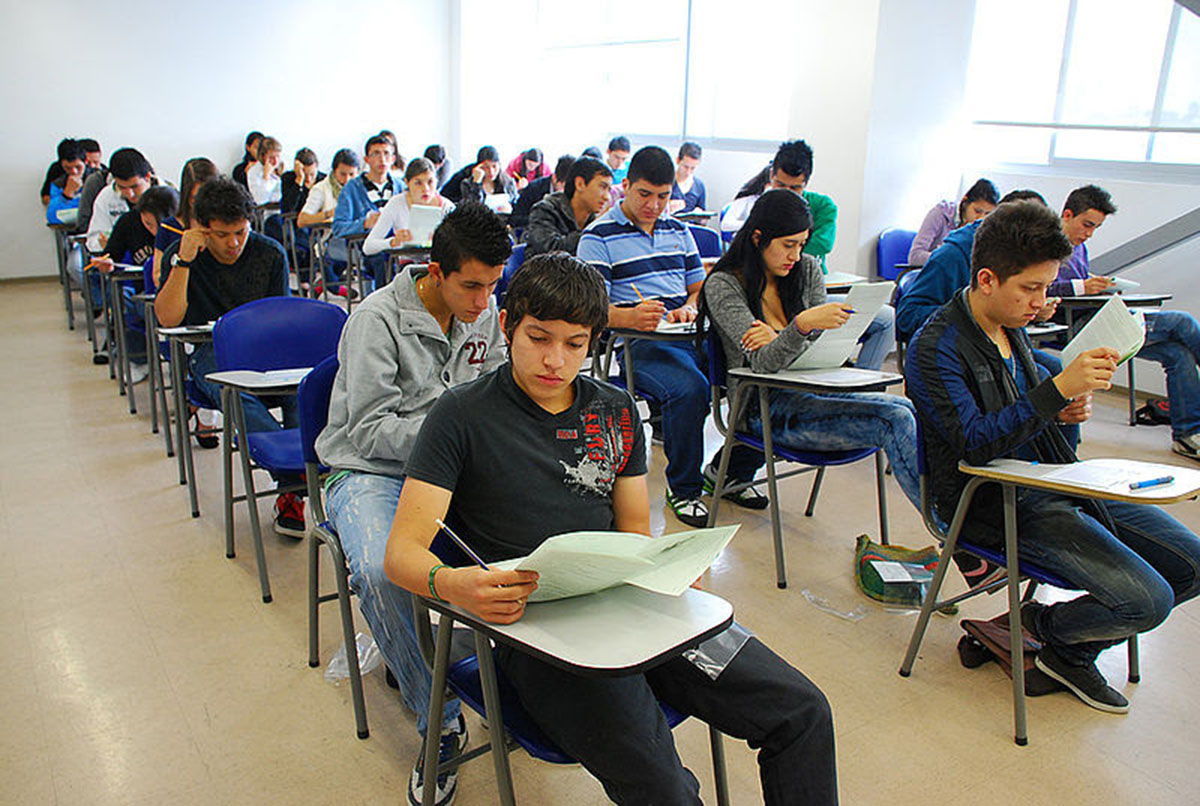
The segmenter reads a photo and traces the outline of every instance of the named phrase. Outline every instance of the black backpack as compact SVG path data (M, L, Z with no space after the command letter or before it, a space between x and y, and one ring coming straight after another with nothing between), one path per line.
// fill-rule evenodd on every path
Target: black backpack
M1140 425L1159 425L1170 424L1170 415L1169 400L1161 398L1150 398L1145 404L1136 410L1136 422Z

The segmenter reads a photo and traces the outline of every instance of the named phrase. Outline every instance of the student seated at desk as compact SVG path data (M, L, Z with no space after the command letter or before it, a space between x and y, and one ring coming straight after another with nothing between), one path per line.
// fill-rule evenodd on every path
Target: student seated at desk
M827 302L823 277L818 260L801 252L812 221L807 203L798 194L774 189L760 196L731 246L708 275L701 297L701 315L711 319L721 340L729 367L747 367L757 372L776 372L789 366L826 331L841 327L851 315L842 302ZM775 443L797 449L827 451L879 447L885 451L906 496L919 510L920 496L915 450L915 418L912 406L906 398L884 393L811 393L783 390L770 390L771 427ZM733 482L750 482L764 462L763 453L740 445L733 448L728 473ZM746 507L760 509L768 506L768 498L752 488L724 496ZM750 404L741 427L760 437L763 429L758 406ZM705 487L710 493L716 481L718 453L705 469ZM731 400L737 381L731 376L729 393Z
M389 579L409 591L450 601L488 621L512 624L523 616L527 596L536 588L536 573L447 567L429 550L441 517L487 562L525 555L551 535L578 530L614 530L650 534L644 435L635 404L626 392L578 373L607 320L608 300L601 277L579 260L563 254L547 254L528 261L509 286L501 321L509 347L509 362L481 378L446 391L426 417L406 465L407 476L392 525L384 564ZM497 642L497 664L537 726L600 781L610 799L619 804L700 804L698 781L682 764L658 701L712 724L757 749L763 800L766 804L834 804L837 800L834 736L829 704L816 685L752 637L713 681L680 655L647 672L615 677L584 677L561 669ZM636 155L629 175L639 172Z
M452 167L452 163L447 154L444 147L438 144L432 144L425 149L423 156L433 164L436 170L437 182L439 189L445 185L453 171Z
M453 175L441 189L441 194L455 203L463 201L476 201L483 203L487 197L502 194L508 196L507 207L502 206L497 212L510 212L518 196L517 186L512 177L502 171L499 154L493 146L482 146L478 151L476 162L465 167Z
M388 287L368 297L349 317L339 344L340 366L333 386L328 423L315 444L320 458L333 469L326 486L328 511L346 555L361 609L408 706L416 713L418 730L425 735L431 682L416 640L409 594L388 582L383 565L387 536L404 483L409 452L425 416L445 389L476 378L504 362L504 346L493 292L512 249L504 223L482 205L468 203L447 215L434 234L429 268L403 270ZM440 728L443 762L461 753L467 741L458 701L448 702ZM440 778L438 803L448 803L455 791L456 772ZM410 802L419 803L423 774L422 757L410 777ZM432 187L432 165L422 157L408 164L422 163Z
M675 182L672 189L672 198L668 210L672 214L706 209L706 192L704 184L695 174L701 159L702 149L699 144L692 142L684 142L679 149L676 162Z
M519 194L508 222L515 231L525 228L529 223L532 207L551 193L562 192L566 185L568 175L576 159L573 155L565 154L558 158L553 173L531 181Z
M668 153L658 146L640 148L629 164L623 200L592 222L578 240L577 255L600 272L612 301L608 320L612 327L653 332L664 318L669 322L687 322L695 320L697 300L705 275L696 244L686 224L663 214L670 198L675 169ZM667 458L667 502L678 520L698 528L707 525L708 509L702 498L703 430L709 407L709 386L698 350L693 342L633 339L625 346L634 358L637 389L662 405L663 448Z
M948 200L941 201L928 212L914 238L907 259L910 265L923 266L952 230L981 219L995 208L999 201L999 194L992 182L985 178L980 178L967 191L957 205Z
M1165 370L1170 411L1173 452L1200 461L1200 325L1194 316L1185 312L1165 310L1146 310L1145 314L1146 330L1145 344L1136 357L1158 362ZM1091 275L1086 242L1116 209L1109 193L1095 184L1074 189L1066 198L1061 216L1061 225L1072 247L1071 255L1064 261L1048 293L1063 296L1076 296L1098 294L1110 289L1114 282L1108 277Z
M194 221L177 244L170 246L164 256L165 278L155 299L155 311L161 326L204 325L243 304L269 296L289 296L287 256L275 240L250 230L255 205L247 190L228 178L218 177L203 184L196 196L193 208ZM265 398L242 394L247 431L270 431L298 425L296 397ZM188 357L188 370L195 395L206 409L221 409L220 387L204 378L217 369L212 342L198 345ZM275 506L275 532L299 539L306 537L303 499L293 492L278 496ZM271 415L269 408L282 408L283 426ZM276 477L281 485L293 480Z
M356 177L360 169L359 157L352 149L344 148L335 152L330 173L313 185L297 217L297 229L306 231L311 227L331 223L336 213L338 198L345 185ZM316 295L323 291L323 283L328 282L341 296L349 293L344 285L339 287L339 278L344 271L347 258L346 242L341 239L331 238L326 241L324 267L325 277L314 280L318 285Z
M315 185L326 177L326 173L320 172L318 157L312 149L305 147L298 150L295 155L293 169L284 173L281 178L281 187L280 214L299 213L303 208L311 190Z
M524 239L526 244L526 259L540 253L555 251L564 251L575 255L583 231L609 204L612 179L611 172L605 163L593 158L586 157L573 162L567 175L563 191L550 194L533 206Z
M263 133L254 130L246 136L244 143L244 152L241 162L231 170L231 175L234 181L247 188L247 169L257 161L259 144L264 137Z
M626 165L630 158L631 150L631 144L629 138L623 135L619 135L610 139L607 146L605 159L613 175L614 186L620 186L626 177L629 169Z
M407 188L405 192L392 197L382 210L363 245L364 255L376 255L389 248L399 247L414 240L409 228L410 212L414 206L433 207L439 208L444 214L454 209L455 205L438 194L436 186L436 175L432 164L421 156L412 160L406 167L404 179Z
M395 153L389 139L380 135L375 135L366 141L365 147L367 170L345 183L337 197L335 213L332 222L332 239L343 239L349 236L370 231L378 219L382 209L392 197L404 191L403 183L391 176L390 171L395 159ZM368 276L373 279L385 266L387 256L375 254L364 259L364 268ZM335 260L346 260L345 243L343 240L336 251L331 247L330 256Z
M1078 461L1057 423L1081 423L1090 416L1092 391L1110 388L1118 354L1107 347L1086 351L1053 377L1033 360L1024 327L1038 315L1061 262L1072 250L1056 215L1042 204L1028 201L1002 204L979 225L972 254L971 282L916 333L906 357L907 389L921 418L934 503L939 515L949 522L968 477L957 470L960 460L979 465L1002 456L1057 464ZM1119 714L1129 709L1128 700L1108 684L1094 662L1102 650L1159 625L1177 605L1195 596L1200 588L1200 538L1161 509L1153 506L1075 498L1040 490L1017 491L1018 540L1021 558L1039 565L1087 593L1073 600L1048 606L1034 601L1022 607L1021 622L1044 645L1034 663L1094 708ZM999 487L985 485L975 494L963 532L972 541L999 551L1004 549L1004 518Z
M104 253L109 235L117 220L125 213L133 209L143 192L159 183L150 164L138 150L131 148L122 148L113 153L111 161L110 182L95 195L87 228L87 247L93 253Z
M68 138L61 141L57 148L58 159L56 163L58 170L53 179L49 179L44 187L44 203L47 207L46 218L49 224L73 223L73 217L77 215L81 192L88 174L85 153L79 141Z
M257 160L246 168L247 187L256 205L260 206L271 203L279 203L282 198L282 145L276 138L267 136L258 143Z
M153 276L156 290L161 284L163 269L163 252L182 237L182 232L193 226L193 209L196 195L203 184L219 175L217 168L210 159L202 157L188 159L181 171L178 208L177 214L161 220L156 232L154 244L154 263Z
M550 175L550 171L544 160L544 156L541 148L533 147L523 152L509 162L505 169L506 173L516 182L518 190L523 190L532 182Z

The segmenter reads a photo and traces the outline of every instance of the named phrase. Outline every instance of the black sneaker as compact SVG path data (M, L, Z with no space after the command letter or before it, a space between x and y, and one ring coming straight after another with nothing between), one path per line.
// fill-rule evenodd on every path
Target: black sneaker
M727 490L723 492L722 498L749 509L760 510L767 508L769 504L769 498L754 486L750 486L734 492ZM705 465L703 472L703 491L711 496L715 488L717 472L711 465ZM727 479L727 485L732 481Z
M1096 709L1111 713L1126 713L1129 709L1129 702L1122 694L1108 685L1106 680L1093 663L1083 666L1074 666L1067 663L1057 655L1051 647L1044 646L1035 659L1036 667L1053 679L1061 683L1086 704Z
M666 502L673 512L676 518L685 524L697 528L703 528L707 526L709 512L706 504L699 498L685 498L677 496L668 491L666 495Z
M277 497L275 505L274 531L278 534L302 540L306 535L303 499L293 493L284 493Z
M1049 606L1035 601L1030 601L1023 604L1020 611L1020 621L1025 631L1035 640L1041 644L1046 644L1038 626L1041 615Z
M456 726L448 730L444 728L440 738L439 757L439 765L458 758L466 748L468 738L467 729L464 718L460 715ZM456 767L438 776L434 804L438 806L450 806L456 794L458 768ZM424 753L422 750L410 776L408 792L408 801L411 806L420 806L424 784Z
M1174 439L1172 445L1172 451L1180 455L1196 460L1200 460L1200 433L1197 433Z

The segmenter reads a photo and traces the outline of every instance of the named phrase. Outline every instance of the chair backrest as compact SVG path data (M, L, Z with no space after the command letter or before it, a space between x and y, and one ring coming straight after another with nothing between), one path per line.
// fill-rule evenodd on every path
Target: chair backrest
M306 464L320 465L320 461L315 449L315 441L327 422L332 388L339 365L338 356L335 352L315 366L301 382L297 392L297 403L302 452Z
M731 243L736 232L730 231L726 231L722 226L719 232L724 243L727 245ZM732 202L731 202L724 205L720 210L718 218L718 224L720 227L731 206Z
M495 293L498 304L500 303L513 276L523 263L527 246L525 243L519 243L514 246L511 254L506 263L500 280L496 287Z
M723 252L721 237L719 232L710 228L690 223L688 227L696 243L701 259L708 259L720 258Z
M916 234L915 231L896 228L889 228L880 233L877 245L877 274L884 279L896 279L900 272L895 265L907 263L908 254Z
M727 364L722 344L715 328L709 328L705 344L708 363L708 377L711 385L723 389L727 386Z
M921 417L919 413L916 417L916 429L915 450L918 473L921 504L921 514L927 529L934 537L942 541L946 539L948 533L946 527L935 512L930 484Z
M330 355L335 353L347 315L343 309L333 304L300 297L268 297L247 303L226 313L217 322L212 333L217 370L247 370L264 371L315 366Z
M893 307L898 306L901 300L920 275L922 268L916 268L906 271L900 275L897 281L892 303Z
M143 265L143 272L144 294L156 294L156 285L154 281L154 273L153 269L154 263L154 259L152 255Z

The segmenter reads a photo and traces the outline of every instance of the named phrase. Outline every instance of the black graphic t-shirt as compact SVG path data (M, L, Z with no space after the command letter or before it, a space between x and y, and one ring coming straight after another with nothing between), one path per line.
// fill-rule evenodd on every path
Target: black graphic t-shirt
M529 399L514 381L510 362L483 377L445 392L425 419L407 464L407 475L453 492L447 523L487 561L497 561L528 554L545 539L560 533L583 530L610 530L614 525L611 495L616 477L644 475L647 471L643 430L633 401L625 391L585 376L576 377L574 405L560 414L550 414Z

